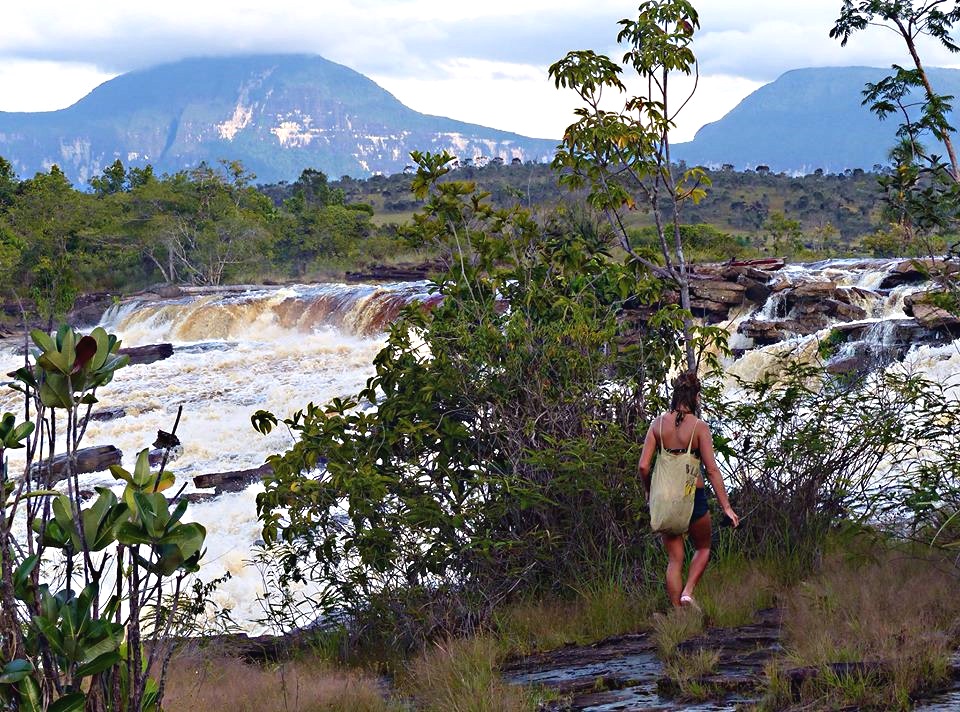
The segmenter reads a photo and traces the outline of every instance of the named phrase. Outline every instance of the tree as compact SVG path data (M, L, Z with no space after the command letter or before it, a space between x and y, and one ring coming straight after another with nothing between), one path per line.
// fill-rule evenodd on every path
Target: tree
M357 397L309 406L284 422L299 438L288 452L269 458L273 471L257 501L266 542L284 544L280 561L287 579L309 576L325 585L324 607L367 620L393 617L394 628L419 636L483 621L502 598L533 590L560 590L575 570L581 577L613 550L628 558L647 546L636 534L636 518L645 516L635 474L639 432L662 404L657 393L668 372L682 363L680 310L671 307L638 322L629 311L657 301L663 282L607 255L608 239L591 228L572 230L568 220L541 225L519 206L495 209L472 184L444 179L452 157L413 154L419 169L412 186L425 205L408 228L410 242L435 246L445 269L431 284L438 299L432 309L411 305L390 328L386 346L375 358L376 374ZM278 424L272 413L259 412L253 416L254 427L265 433Z
M894 73L875 83L868 83L864 91L864 101L880 119L896 114L902 119L897 131L899 142L892 152L894 171L877 179L885 193L887 218L897 225L907 242L937 234L955 234L960 218L960 165L953 141L954 128L949 122L952 97L938 94L932 86L918 49L918 39L928 36L951 53L960 52L960 47L951 36L952 28L960 19L960 0L863 0L857 3L845 0L840 15L830 33L845 46L853 34L873 26L891 30L901 38L910 57L912 69L893 64ZM952 297L953 306L960 311L960 286L957 282L956 269L943 265L939 267L930 244L932 274ZM924 147L923 141L929 138L946 149L948 161ZM947 258L957 258L955 244Z
M157 181L150 173L131 192L128 203L127 224L144 256L154 264L168 283L187 280L195 284L219 284L242 267L251 263L269 251L270 235L265 223L274 210L270 200L250 185L253 177L239 162L223 163L227 176L204 163L189 172L181 172Z
M699 77L698 63L691 47L699 21L697 12L687 0L646 0L640 5L636 19L621 19L617 42L626 46L622 63L634 71L648 91L644 95L627 98L620 112L601 109L605 89L622 94L627 90L621 78L624 66L590 50L572 51L548 69L557 87L574 89L584 103L575 113L580 119L568 128L554 162L562 183L572 189L589 188L588 202L606 215L623 248L632 258L677 283L682 308L689 314L691 304L688 269L681 232L681 209L687 201L699 202L711 181L700 167L681 171L671 161L669 133L693 94L675 100L671 80L678 74ZM633 251L625 226L624 211L636 209L640 204L654 216L663 266L653 264ZM685 319L685 349L688 369L698 366L692 339L692 316Z
M900 113L905 119L898 132L901 137L913 139L927 131L946 147L950 161L950 172L955 180L960 180L960 167L952 139L952 129L946 117L950 110L949 97L937 94L932 87L917 48L917 41L921 36L931 37L951 53L960 52L960 46L955 43L950 34L953 26L960 18L960 2L944 0L864 0L856 3L852 0L844 0L841 13L830 33L830 37L839 39L844 47L854 33L875 26L891 30L901 37L910 55L914 68L910 69L894 64L895 73L874 84L867 84L864 103L871 103L872 110L882 118L894 112ZM910 108L916 108L910 93L915 89L921 89L924 96L918 116L911 114Z
M96 194L100 196L116 194L125 190L128 188L128 179L126 170L121 162L118 158L112 165L104 169L101 175L91 179L90 184Z

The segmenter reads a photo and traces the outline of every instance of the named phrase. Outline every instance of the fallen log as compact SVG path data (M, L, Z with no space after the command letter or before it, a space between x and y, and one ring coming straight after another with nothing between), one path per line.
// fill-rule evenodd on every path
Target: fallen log
M106 470L112 465L120 465L122 458L122 452L112 444L104 446L97 446L81 449L76 452L76 474L87 474ZM34 464L31 468L31 478L41 480L48 484L53 484L67 478L68 457L65 453L54 457L52 461L45 461Z
M265 464L257 468L194 476L194 485L199 489L215 488L217 494L241 491L250 485L273 473L272 465Z
M168 358L173 355L174 351L172 344L168 343L159 344L136 347L123 348L119 349L118 354L129 356L129 365L146 365Z

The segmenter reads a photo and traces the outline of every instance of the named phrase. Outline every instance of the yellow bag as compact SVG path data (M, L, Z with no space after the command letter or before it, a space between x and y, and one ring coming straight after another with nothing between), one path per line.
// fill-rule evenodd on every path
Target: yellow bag
M696 432L695 428L685 453L672 453L663 448L662 419L660 425L660 445L653 471L649 503L651 526L653 532L679 535L687 532L693 510L697 479L700 471L700 460L692 454L692 444Z

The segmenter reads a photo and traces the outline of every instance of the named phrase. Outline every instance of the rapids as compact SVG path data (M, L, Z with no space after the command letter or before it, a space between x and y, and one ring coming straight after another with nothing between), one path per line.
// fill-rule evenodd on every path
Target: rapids
M150 365L125 367L98 395L103 407L120 406L127 412L123 418L91 423L84 445L114 444L124 452L124 466L131 467L138 451L150 445L159 429L170 430L179 405L185 406L178 432L185 449L171 465L180 483L191 483L194 475L258 467L269 454L285 450L292 441L282 426L265 438L251 428L249 417L257 409L267 409L284 418L311 401L317 403L358 392L373 373L372 360L383 344L383 331L406 304L431 300L426 282L375 286L331 284L240 288L228 290L190 290L176 299L132 299L109 309L100 324L120 336L127 347L171 341L175 349L172 357ZM903 286L883 291L876 289L897 262L881 260L833 260L809 265L791 265L771 275L771 280L787 279L792 285L810 281L832 281L843 287L857 288L857 299L866 312L862 341L877 358L877 367L912 369L940 382L960 384L960 339L921 344L898 344L896 323L909 319L903 310L904 296L924 286ZM188 516L208 528L207 551L200 577L208 581L228 571L232 578L215 591L214 601L231 609L234 620L252 634L264 631L255 621L263 615L257 600L264 584L257 569L247 564L260 537L254 501L263 486L258 483L241 492L190 505ZM775 365L777 354L788 353L812 359L829 330L757 348L735 330L747 318L782 318L782 293L774 292L765 305L735 310L727 323L737 355L725 364L729 372L751 380ZM109 473L83 476L81 487L109 486L118 488ZM0 353L0 365L9 373L24 359L9 347ZM6 410L19 411L16 397L3 395L0 404Z

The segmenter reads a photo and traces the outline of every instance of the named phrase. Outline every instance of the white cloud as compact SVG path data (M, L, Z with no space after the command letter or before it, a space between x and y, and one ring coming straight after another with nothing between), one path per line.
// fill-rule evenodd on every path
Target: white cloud
M95 87L114 76L90 65L43 61L11 59L0 57L0 96L2 100L0 110L31 111L49 111L59 109L74 103Z
M575 99L555 90L545 75L547 66L570 49L588 47L618 55L614 42L617 21L637 6L620 0L486 0L477 4L444 0L354 0L310 3L299 0L168 0L160 4L137 0L76 0L69 2L16 3L4 9L4 26L0 36L0 110L52 109L74 102L111 74L190 56L280 52L317 53L367 74L415 109L537 136L558 137L571 120ZM703 27L695 45L703 74L699 94L681 119L676 138L690 138L700 124L717 119L759 85L792 68L827 65L886 65L906 58L896 37L877 29L856 35L845 49L827 36L840 8L839 0L695 0ZM924 50L930 64L946 65L957 59L928 45Z

